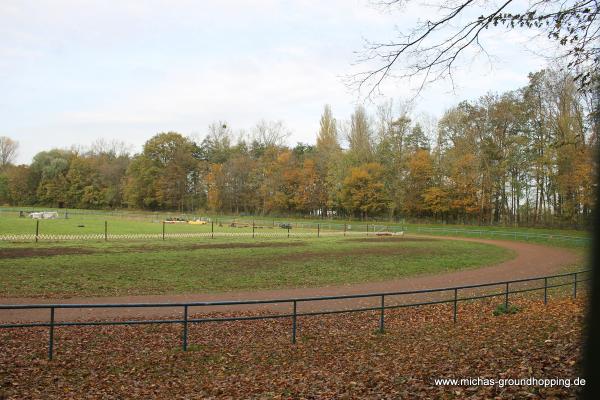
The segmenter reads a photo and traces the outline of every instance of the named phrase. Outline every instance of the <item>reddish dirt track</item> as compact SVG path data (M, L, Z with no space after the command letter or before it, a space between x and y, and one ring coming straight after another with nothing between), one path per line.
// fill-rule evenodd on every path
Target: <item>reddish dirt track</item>
M404 278L386 281L323 287L209 294L156 295L111 297L56 298L50 299L26 298L0 298L0 304L56 304L167 303L277 299L311 297L416 290L478 284L548 275L560 273L562 268L578 262L578 256L567 249L550 247L542 245L521 242L464 238L436 238L448 240L459 240L493 244L512 250L516 253L516 258L496 265L453 272ZM56 309L56 321L77 320L94 320L181 317L183 307L147 308L132 308L70 309ZM380 305L380 298L366 298L298 303L298 312L329 310L361 306L372 307ZM260 310L271 310L284 313L291 312L291 303L279 303L264 305L243 305L196 307L190 308L190 314L197 315L202 312ZM49 309L37 309L35 310L0 310L0 323L19 322L48 321ZM451 297L451 293L446 292L424 296L390 296L386 298L386 304L398 304L408 301L432 300ZM503 290L497 286L496 290Z

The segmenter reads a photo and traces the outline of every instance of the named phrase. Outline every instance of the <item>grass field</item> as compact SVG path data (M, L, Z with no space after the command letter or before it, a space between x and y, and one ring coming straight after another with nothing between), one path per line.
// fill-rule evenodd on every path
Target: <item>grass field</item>
M322 232L344 230L344 226L353 233L377 230L406 231L412 233L423 233L439 235L478 236L512 240L528 241L568 247L584 247L588 245L589 232L582 230L568 230L535 228L491 227L466 225L406 224L379 222L366 224L360 221L327 220L311 219L290 219L258 217L211 216L204 214L195 216L210 217L215 223L213 227L209 224L205 225L170 224L165 225L166 233L210 233L212 228L215 232L230 233L236 232L248 234L252 232L251 224L255 221L257 234L272 233L284 235L287 231L278 227L280 223L288 222L292 224L292 233L316 233L318 227ZM58 210L61 214L61 218L56 220L41 220L39 227L39 234L44 235L54 234L71 235L93 234L100 235L104 234L106 221L109 234L162 234L162 220L169 217L178 217L179 213L161 213L120 211L116 212L93 210ZM18 211L24 208L2 208L0 212L0 235L15 234L35 235L36 230L36 221L26 218L18 218ZM230 227L229 223L233 220L247 224L246 227ZM508 235L517 231L517 236ZM64 219L66 211L69 219ZM437 231L431 229L444 229Z
M47 297L199 293L319 286L376 281L490 265L512 258L512 252L491 245L431 240L366 240L366 225L356 221L347 221L347 230L355 234L361 232L361 237L317 237L317 222L321 232L339 231L345 228L340 221L292 221L292 238L284 238L288 230L278 227L283 220L256 220L246 217L235 219L246 227L230 227L230 218L214 217L215 225L166 224L166 233L207 233L211 232L252 234L252 221L256 221L256 239L242 237L210 239L206 237L133 240L122 239L105 242L100 239L61 242L43 241L39 243L0 241L0 297L22 296ZM162 234L162 221L169 214L141 213L119 213L79 210L70 210L68 218L39 221L39 234L44 235L103 235L106 221L109 234ZM0 234L35 234L37 221L19 217L16 210L5 210L0 213ZM427 230L420 232L430 235L478 236L509 240L514 237L501 235L510 229L472 227L462 226L460 232L433 231ZM583 256L587 248L584 242L564 241L533 236L528 237L518 236L516 239L572 247ZM519 233L567 235L585 238L586 232L519 229ZM369 230L404 230L414 233L426 226L390 225L370 226ZM263 233L283 235L281 238L260 238ZM295 233L309 234L313 237L293 238ZM430 229L442 226L426 225Z
M493 245L425 239L395 238L377 239L329 237L304 239L259 239L223 238L191 240L115 242L12 244L4 244L0 249L0 296L31 296L40 297L200 293L297 287L309 287L384 280L420 274L435 273L494 264L513 257L513 252Z
M109 234L161 234L163 229L162 218L149 215L145 218L128 216L123 217L110 215L78 214L72 215L67 219L63 218L51 220L39 220L39 234L81 235L86 234L104 234L106 221ZM214 228L210 223L203 225L179 224L165 224L165 232L170 233L208 233L213 229L219 232L239 232L252 233L252 222L243 221L243 227L229 227L229 220L220 222L215 221ZM2 213L0 217L0 234L26 234L31 235L36 233L36 221L28 218L20 218L15 214ZM267 231L281 233L287 233L285 229L280 228L278 223L261 221L261 224L256 224L255 231L260 232ZM293 231L311 231L314 229L305 229L294 226Z

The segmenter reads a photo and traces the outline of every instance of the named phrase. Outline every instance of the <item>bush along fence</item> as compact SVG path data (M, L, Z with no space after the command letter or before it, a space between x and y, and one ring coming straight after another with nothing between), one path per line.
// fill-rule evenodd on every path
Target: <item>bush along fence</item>
M52 360L54 355L54 332L57 327L81 326L120 325L178 324L182 326L181 345L183 351L188 350L188 329L190 324L201 323L216 323L230 321L242 321L276 319L292 319L291 342L295 345L298 332L298 318L320 315L375 311L379 313L379 332L383 333L385 329L385 311L391 309L439 304L452 304L452 322L457 323L459 302L469 301L487 298L502 297L504 310L509 310L509 295L543 290L543 301L547 305L550 288L572 287L572 296L576 299L579 283L589 281L591 269L577 272L507 281L421 290L315 297L262 300L200 302L180 303L138 303L116 304L40 304L18 305L0 305L0 313L4 310L22 310L45 309L49 311L49 322L9 323L0 325L0 329L19 329L39 327L49 327L47 358ZM90 321L56 321L56 311L63 309L98 309L101 308L181 308L183 318L177 319ZM282 314L270 314L254 316L195 318L190 318L190 309L195 308L222 306L277 304L289 304L289 312ZM298 304L349 299L369 299L379 301L377 306L305 312L298 312ZM389 298L396 297L436 294L434 293L450 294L450 298L394 304L389 303ZM502 290L489 293L478 291L478 289L490 289L497 290L498 286Z
M187 232L170 232L171 221L161 221L155 232L125 233L111 233L109 221L104 221L103 229L99 228L100 232L80 234L55 234L43 232L43 224L52 222L44 222L40 225L40 220L32 221L32 230L30 234L0 234L0 241L24 241L28 242L51 241L141 240L146 239L162 240L179 238L254 237L272 238L373 235L378 236L401 235L405 233L435 235L453 235L458 236L558 243L568 244L575 246L588 246L591 242L591 237L561 235L519 231L481 230L392 225L360 224L342 224L327 222L320 223L304 222L284 222L273 220L257 220L250 222L239 222L233 219L211 221L201 226L186 225Z

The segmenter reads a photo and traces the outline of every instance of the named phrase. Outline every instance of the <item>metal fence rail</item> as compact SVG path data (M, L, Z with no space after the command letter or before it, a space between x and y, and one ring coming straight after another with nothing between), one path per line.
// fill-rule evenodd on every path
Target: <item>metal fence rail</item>
M182 324L182 348L185 352L188 347L188 324L215 322L260 320L292 318L291 342L296 343L298 317L372 311L379 311L379 331L383 333L385 328L385 310L390 309L449 303L453 303L453 322L457 322L458 302L497 297L504 297L504 308L509 309L509 295L543 290L545 305L548 301L548 289L571 286L573 299L577 296L578 283L588 281L591 270L582 270L577 272L546 276L479 284L419 290L359 294L355 295L347 295L261 300L172 303L136 303L114 304L50 304L0 305L0 310L16 310L49 309L49 322L19 323L1 324L0 329L19 329L37 327L49 327L48 352L48 359L52 360L54 349L54 331L56 327L79 326L122 325ZM85 321L59 322L55 320L56 309L124 308L164 308L182 307L183 319L157 319L114 321ZM189 308L195 307L275 304L289 304L291 309L289 313L252 316L229 317L189 318ZM298 303L365 298L380 298L379 306L308 312L298 312ZM394 296L404 296L436 293L451 292L453 297L447 299L400 304L386 304L386 298ZM470 289L489 288L496 286L504 287L502 291L461 297L458 292ZM530 282L543 281L543 286L520 288L514 288L514 284ZM572 277L568 282L550 283L551 279Z

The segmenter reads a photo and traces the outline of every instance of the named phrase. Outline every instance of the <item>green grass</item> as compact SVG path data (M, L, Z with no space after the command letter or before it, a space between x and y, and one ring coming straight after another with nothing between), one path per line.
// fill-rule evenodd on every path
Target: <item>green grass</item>
M213 228L215 233L252 233L252 227L229 227L231 219L248 224L256 223L255 234L274 234L285 235L287 231L279 227L280 223L288 221L292 223L291 233L309 233L317 235L317 225L322 232L333 231L342 232L345 224L352 233L379 230L405 231L411 233L431 235L475 237L505 240L516 240L570 248L589 248L589 234L585 231L527 228L501 227L485 227L461 225L445 225L387 224L380 222L376 225L363 223L359 221L301 220L265 219L266 218L212 216L215 225L166 224L165 229L166 234L191 233L200 233L209 234ZM108 234L121 235L126 234L150 234L161 235L163 228L161 221L168 216L177 216L177 214L162 214L147 212L108 212L88 210L70 210L68 219L64 219L64 210L61 218L54 220L39 220L39 235L72 235L93 234L100 235L104 234L106 221ZM13 234L21 234L34 235L36 231L36 221L28 218L19 218L16 209L0 209L0 235ZM437 231L432 229L442 229Z
M382 280L494 264L512 256L508 251L493 246L469 243L435 241L411 242L360 242L342 238L266 239L239 238L194 239L170 238L165 242L150 239L137 241L116 240L105 243L101 241L20 243L0 242L0 297L19 296L84 296L222 292L227 291L319 286ZM122 212L117 213L86 210L70 210L69 219L43 220L39 222L39 234L103 234L106 220L109 234L161 234L163 219L178 213ZM513 236L498 235L498 232L517 232L531 236L518 236L517 239L549 245L570 247L584 258L588 248L586 242L567 241L556 237L549 239L532 234L547 234L586 237L587 232L527 228L442 225L386 224L380 222L377 229L406 230L410 233L417 233L417 228L461 229L459 232L421 232L428 235L462 236L514 240ZM238 217L237 221L257 224L256 232L286 234L286 230L278 227L279 222L293 221L292 234L309 232L316 235L317 222L322 232L343 229L344 221L265 219ZM35 234L36 221L19 217L15 209L0 211L0 234ZM280 247L216 249L193 247L202 243L274 243ZM209 233L211 225L166 224L166 233ZM235 228L228 225L232 217L215 216L214 232L229 232L252 233L252 227ZM345 221L354 233L366 231L366 224L358 221ZM6 256L5 250L23 252L18 258ZM580 270L580 263L565 270ZM284 246L294 242L298 246ZM32 250L39 253L26 255Z
M527 228L505 229L478 227L452 227L446 226L442 227L424 226L409 226L405 231L415 234L441 236L457 236L475 238L503 240L509 240L536 243L559 247L586 249L590 246L591 242L590 237L581 232L577 235L569 235L563 231L541 230L536 230Z
M163 229L162 218L156 219L153 215L146 218L127 216L122 216L83 214L85 215L70 215L68 219L62 218L51 220L39 220L39 235L59 234L68 235L95 234L104 234L106 221L108 234L133 234L137 233L148 234L161 234ZM239 232L252 233L252 221L239 220L251 226L241 227L229 227L229 219L227 221L215 220L214 227L209 223L205 225L177 224L165 224L165 233L209 233L213 227L215 232ZM38 220L33 220L29 218L19 218L17 213L5 213L0 213L0 234L21 234L34 235L36 231L36 224ZM255 231L259 233L264 232L285 234L287 230L280 228L278 222L262 220L256 223ZM304 228L300 226L292 226L292 232L312 232L316 233L316 229Z
M58 211L62 219L66 211L72 221L91 221L95 220L103 222L105 220L135 220L149 222L158 221L171 216L181 216L180 212L157 212L133 210L121 210L117 211L76 209L56 209L52 207L41 207L23 206L19 207L0 207L0 219L17 217L20 210L27 211ZM546 234L557 234L586 237L590 233L584 230L549 228L538 228L503 226L485 226L454 224L446 224L426 223L418 224L401 222L401 223L382 221L369 221L369 225L378 225L396 227L403 226L412 231L417 227L432 227L454 229L506 231L514 231ZM367 222L356 220L326 219L312 218L255 216L243 216L217 215L199 211L194 213L184 213L184 215L210 217L216 220L230 220L234 219L250 223L254 220L266 225L279 222L287 221L300 224L315 224L320 223L324 225L331 224L342 225L346 223L364 227Z
M30 296L35 297L96 296L224 292L228 291L320 286L385 280L422 274L437 273L494 264L515 256L511 251L487 244L434 240L390 240L374 238L367 241L338 237L316 239L216 239L124 242L50 243L3 244L0 248L0 297ZM210 248L211 244L229 248Z

